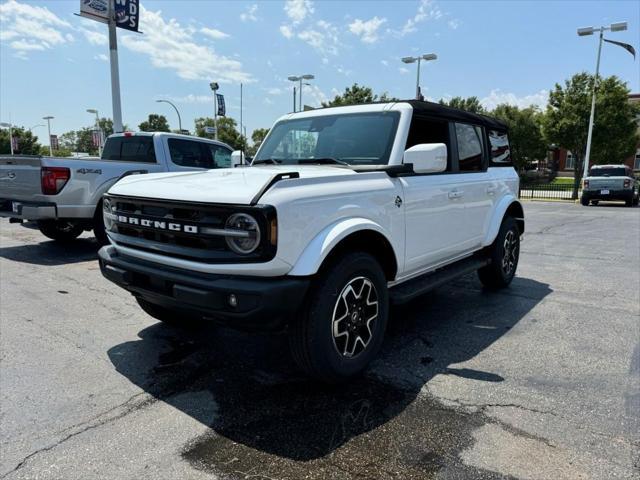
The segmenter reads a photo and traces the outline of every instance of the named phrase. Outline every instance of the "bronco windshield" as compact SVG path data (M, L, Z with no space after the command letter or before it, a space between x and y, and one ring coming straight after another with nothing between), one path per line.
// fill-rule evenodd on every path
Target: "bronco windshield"
M339 114L281 121L274 126L253 161L253 165L263 163L286 164L312 163L359 165L379 165L388 163L399 119L399 112L372 112L368 113Z

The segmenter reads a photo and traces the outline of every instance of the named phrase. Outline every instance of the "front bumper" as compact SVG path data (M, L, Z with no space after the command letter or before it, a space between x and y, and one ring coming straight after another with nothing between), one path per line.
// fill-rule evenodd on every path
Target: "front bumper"
M108 279L136 296L161 307L220 322L235 328L254 330L278 330L285 326L289 319L301 309L310 282L310 278L282 277L256 277L210 274L200 273L166 266L119 254L113 246L105 246L99 252L99 261L102 274ZM231 306L229 300L230 295L235 295L237 306Z
M56 205L52 203L45 203L27 202L9 199L0 199L0 217L5 217L29 220L56 219L57 217L57 212Z
M610 192L607 194L603 194L601 189L594 189L592 190L583 190L582 195L584 199L591 200L632 200L634 193L634 191L630 189L614 190L607 190Z

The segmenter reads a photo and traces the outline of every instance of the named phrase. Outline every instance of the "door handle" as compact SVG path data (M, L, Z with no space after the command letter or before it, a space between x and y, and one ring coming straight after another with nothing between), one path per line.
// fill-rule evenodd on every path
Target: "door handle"
M490 186L486 188L486 193L491 196L493 196L494 195L496 191L496 187Z
M448 198L450 199L454 199L463 197L463 192L458 190L453 190L448 192Z

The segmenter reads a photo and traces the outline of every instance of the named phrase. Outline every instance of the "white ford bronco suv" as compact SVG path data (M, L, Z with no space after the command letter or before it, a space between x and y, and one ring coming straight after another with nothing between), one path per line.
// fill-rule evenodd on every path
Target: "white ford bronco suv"
M99 251L102 275L132 293L144 311L162 321L176 325L211 320L246 329L287 329L294 359L308 374L329 382L345 379L362 371L381 347L389 314L390 302L403 303L457 276L478 270L481 283L490 288L506 287L512 280L518 263L520 238L524 231L523 209L517 198L520 179L511 164L506 126L493 119L428 102L405 101L319 109L286 115L276 122L249 166L206 171L151 174L126 177L113 185L103 199L105 227L111 243Z

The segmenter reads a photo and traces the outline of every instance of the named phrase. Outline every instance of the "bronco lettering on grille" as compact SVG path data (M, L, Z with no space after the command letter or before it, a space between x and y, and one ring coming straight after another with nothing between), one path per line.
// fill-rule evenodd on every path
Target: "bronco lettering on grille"
M167 230L177 232L193 233L194 234L199 232L198 226L172 222L153 220L136 217L130 217L118 214L117 217L117 222L132 225L139 225L150 228L161 230Z

